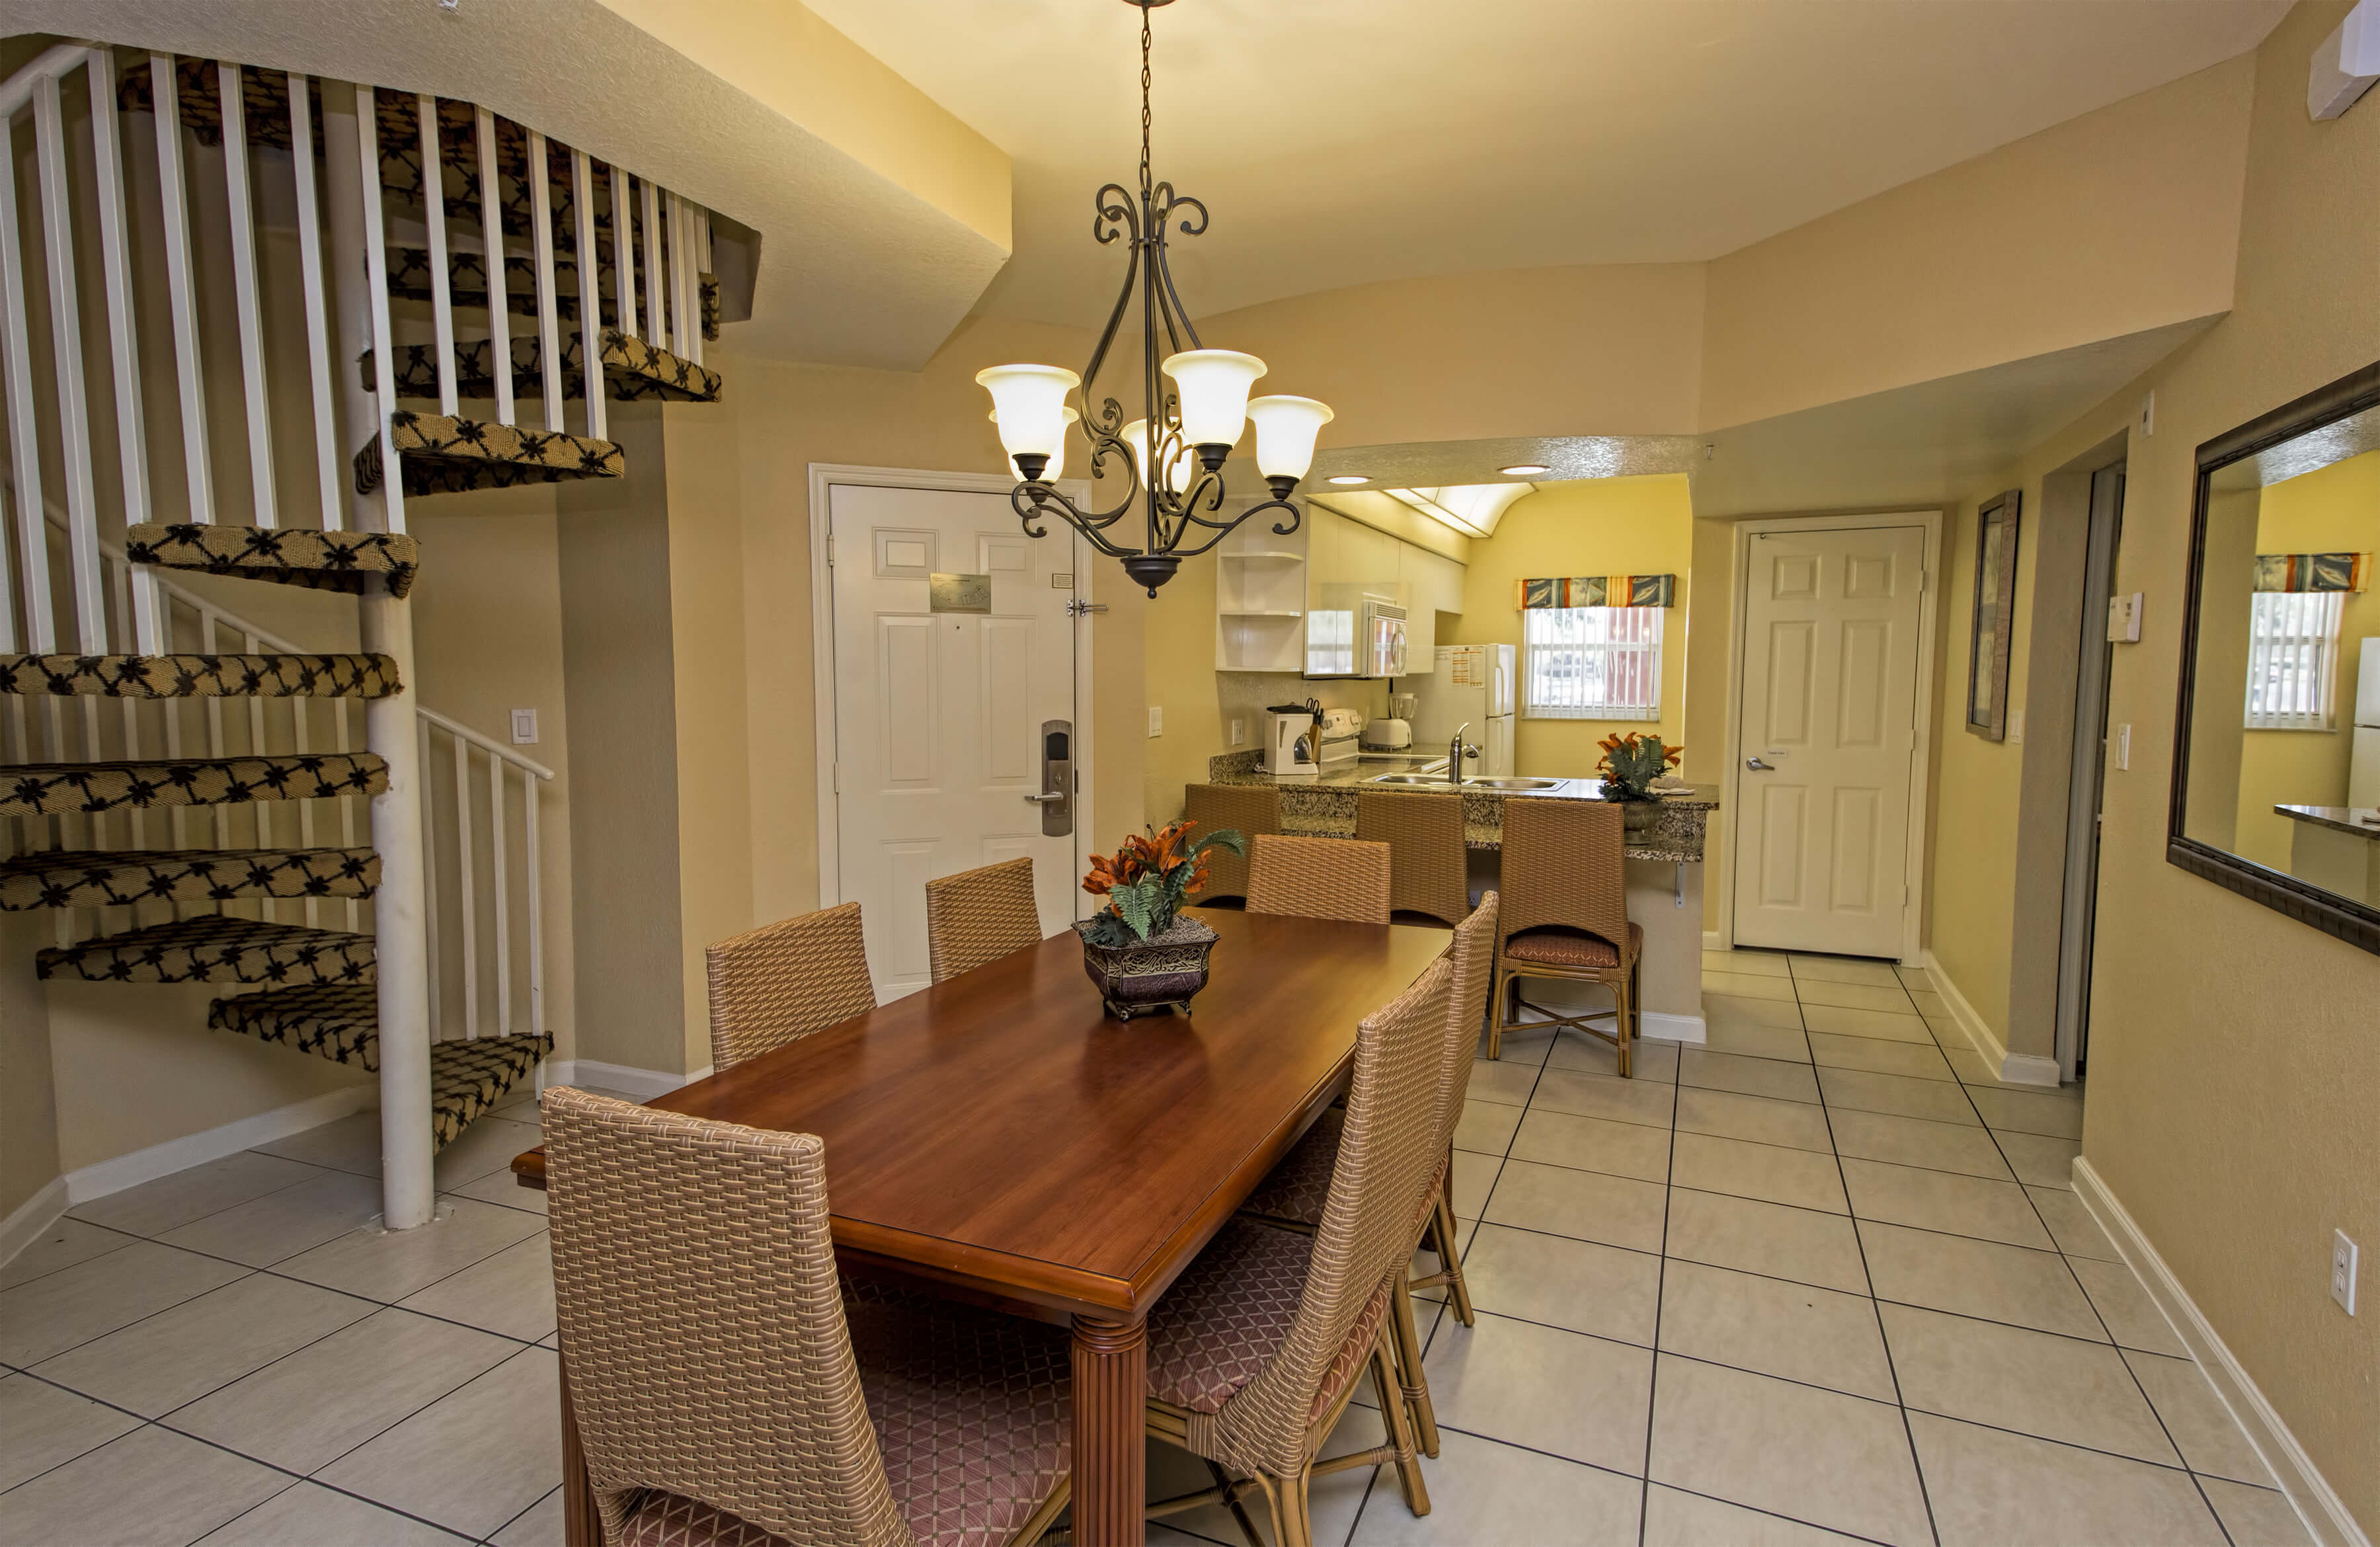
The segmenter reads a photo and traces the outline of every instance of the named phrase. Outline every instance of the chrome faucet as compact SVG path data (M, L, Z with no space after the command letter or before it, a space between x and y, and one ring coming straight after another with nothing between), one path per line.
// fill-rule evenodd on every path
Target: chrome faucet
M1448 777L1450 782L1458 786L1463 782L1463 761L1467 757L1475 761L1480 755L1478 748L1464 743L1463 735L1469 728L1466 721L1457 729L1451 740L1448 761Z

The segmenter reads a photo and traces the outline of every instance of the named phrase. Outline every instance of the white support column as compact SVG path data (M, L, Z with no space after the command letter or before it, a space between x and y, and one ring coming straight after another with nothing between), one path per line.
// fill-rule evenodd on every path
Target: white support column
M407 1229L431 1222L435 1196L431 1121L425 895L421 822L422 770L416 722L412 625L409 603L388 596L383 579L373 577L360 604L362 648L392 658L405 691L366 700L366 747L387 763L387 789L371 798L371 834L382 870L374 904L384 1224L390 1229Z

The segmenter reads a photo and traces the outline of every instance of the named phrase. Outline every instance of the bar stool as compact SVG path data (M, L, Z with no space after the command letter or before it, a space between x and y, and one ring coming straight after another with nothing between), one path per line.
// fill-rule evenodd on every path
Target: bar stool
M1194 836L1223 829L1235 829L1252 840L1259 834L1276 834L1281 831L1280 792L1275 786L1191 785L1185 788L1184 817L1197 823ZM1250 871L1248 859L1217 848L1207 855L1208 881L1193 902L1202 904L1224 898L1246 898Z
M1357 797L1357 839L1388 844L1391 857L1390 909L1419 913L1452 928L1470 914L1462 796L1361 790Z
M1626 917L1623 812L1620 804L1572 799L1510 798L1503 801L1501 902L1488 1046L1489 1058L1500 1057L1501 1039L1516 1008L1526 1007L1548 1018L1554 1029L1585 1032L1615 1044L1619 1076L1631 1076L1631 1047L1638 1033L1641 1009L1638 978L1644 932ZM1612 992L1615 1010L1560 1015L1520 998L1518 981L1525 977L1597 983ZM1590 1023L1607 1016L1615 1021L1609 1032Z

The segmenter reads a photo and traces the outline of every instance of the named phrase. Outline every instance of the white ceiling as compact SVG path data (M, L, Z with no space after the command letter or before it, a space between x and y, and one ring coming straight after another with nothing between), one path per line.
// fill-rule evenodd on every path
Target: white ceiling
M1156 11L1156 176L1209 204L1211 232L1177 247L1177 282L1196 316L1349 284L1488 267L1706 260L2252 48L2289 7L2289 0L1180 0ZM811 8L1006 151L1014 158L1015 258L983 302L993 312L1096 326L1120 278L1115 251L1090 241L1091 192L1104 180L1133 181L1137 155L1137 7L1120 0L807 0Z

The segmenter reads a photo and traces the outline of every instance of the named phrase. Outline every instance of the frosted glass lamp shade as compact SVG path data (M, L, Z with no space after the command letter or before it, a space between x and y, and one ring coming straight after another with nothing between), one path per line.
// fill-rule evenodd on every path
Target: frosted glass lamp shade
M1235 445L1245 427L1250 386L1268 369L1262 360L1252 355L1223 349L1198 349L1172 354L1162 362L1162 370L1174 383L1179 396L1184 441L1192 445Z
M1080 420L1080 412L1071 408L1062 408L1062 426L1057 448L1050 456L1039 476L1040 481L1053 483L1062 477L1069 430ZM1012 454L1010 457L1012 470L1020 481L1030 481L1022 468L1018 467ZM997 422L996 411L990 418Z
M1060 452L1067 422L1063 399L1081 381L1072 370L1034 364L1013 364L990 367L978 373L975 380L990 393L993 402L993 418L1008 456L1033 455L1054 458Z
M1258 472L1266 478L1303 479L1310 469L1319 429L1333 419L1333 411L1320 401L1295 396L1273 395L1250 400L1245 413L1256 428Z
M1143 419L1128 422L1119 433L1131 450L1144 487L1157 487L1176 493L1185 493L1196 476L1196 457L1189 445L1183 445L1172 458L1163 482L1153 484L1149 476L1148 434L1148 421Z

